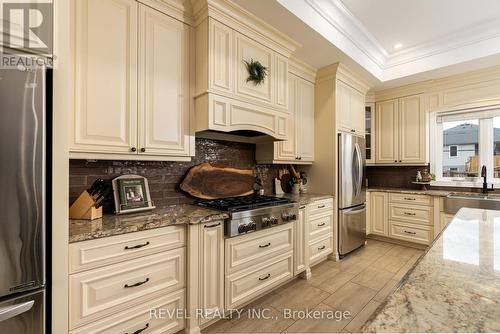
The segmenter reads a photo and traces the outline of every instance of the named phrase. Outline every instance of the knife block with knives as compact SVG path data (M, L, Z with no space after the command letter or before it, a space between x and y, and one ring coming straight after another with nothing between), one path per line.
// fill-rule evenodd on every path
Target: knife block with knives
M93 197L89 194L87 190L85 190L70 207L69 212L69 217L72 219L79 219L92 220L102 218L102 207L96 208L95 205L96 203Z
M111 187L109 183L101 179L97 179L90 188L82 192L75 202L70 206L69 213L69 217L72 219L79 219L92 220L102 218L102 204L110 194L111 190Z

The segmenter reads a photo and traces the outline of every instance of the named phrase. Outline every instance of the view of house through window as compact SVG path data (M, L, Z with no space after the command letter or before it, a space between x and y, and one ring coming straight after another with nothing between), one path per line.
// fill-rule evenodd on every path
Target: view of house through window
M494 159L494 178L500 178L500 117L494 117L493 119L494 133L493 151Z
M443 177L475 177L479 176L479 123L478 119L471 119L471 120L443 122L443 155L442 166ZM499 139L499 150L500 148L500 137ZM500 117L498 120L500 125Z

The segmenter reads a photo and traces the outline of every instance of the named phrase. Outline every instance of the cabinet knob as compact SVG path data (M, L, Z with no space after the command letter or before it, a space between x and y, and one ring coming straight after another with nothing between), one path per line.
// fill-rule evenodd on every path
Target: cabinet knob
M399 160L399 162L402 162L402 160Z
M132 152L136 152L138 150L134 147L132 147L131 150Z
M397 162L397 160L393 161L396 162Z
M351 132L355 132L355 129L351 129Z
M145 148L141 148L141 150L140 151L144 153L145 151L146 153L146 149Z

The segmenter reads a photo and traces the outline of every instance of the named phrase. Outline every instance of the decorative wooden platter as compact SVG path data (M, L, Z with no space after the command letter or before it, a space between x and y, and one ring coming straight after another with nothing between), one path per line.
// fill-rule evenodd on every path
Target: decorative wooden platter
M217 164L203 163L190 168L180 185L180 189L194 197L202 199L214 199L239 196L249 195L253 194L255 179L252 169L240 169Z

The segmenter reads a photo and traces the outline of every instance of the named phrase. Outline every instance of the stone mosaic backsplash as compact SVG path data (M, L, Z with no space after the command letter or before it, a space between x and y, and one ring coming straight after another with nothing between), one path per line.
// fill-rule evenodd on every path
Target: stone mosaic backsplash
M100 160L96 161L80 160L70 160L69 169L69 195L70 205L82 191L88 188L98 177L108 181L123 174L135 174L143 176L148 179L151 197L157 207L176 204L191 203L194 199L179 190L178 186L188 169L193 166L205 162L218 163L234 167L254 169L255 173L262 179L264 188L266 194L274 194L273 178L277 176L279 166L269 165L257 165L255 161L255 144L250 144L196 138L196 156L189 162L164 162L142 161L116 161ZM109 213L114 211L113 199L109 199L104 205L104 211Z

